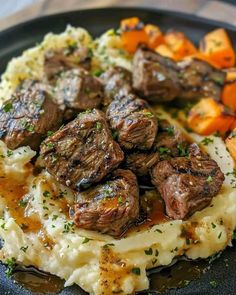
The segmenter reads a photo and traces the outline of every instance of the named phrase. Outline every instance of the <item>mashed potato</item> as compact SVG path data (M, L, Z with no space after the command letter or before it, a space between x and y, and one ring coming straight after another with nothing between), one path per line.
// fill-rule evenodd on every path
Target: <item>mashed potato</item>
M98 295L111 295L112 293L131 294L135 291L147 289L149 285L146 270L153 267L170 264L176 256L183 255L193 259L208 257L230 245L233 232L236 227L236 201L235 180L232 174L234 163L226 149L224 143L220 138L212 137L212 142L206 148L212 158L216 160L224 173L226 178L220 193L213 199L211 205L203 210L195 213L188 221L174 220L168 221L140 231L133 230L121 239L117 240L112 237L95 232L75 228L68 215L68 207L73 201L73 194L71 190L60 184L44 170L35 175L30 161L36 154L28 147L22 147L12 151L8 150L4 143L0 141L0 164L1 168L0 187L0 236L4 241L3 247L0 251L0 258L3 262L11 258L24 265L32 265L40 269L65 279L67 286L75 283L91 294ZM44 50L51 48L60 48L73 41L95 47L94 65L104 67L108 66L99 54L102 46L106 46L113 54L110 58L110 62L130 68L129 58L118 54L119 41L116 36L107 34L103 36L93 44L90 36L85 30L68 27L65 33L58 35L48 34L41 44L24 52L22 56L14 59L10 62L2 80L0 87L1 96L6 100L19 83L19 79L29 77L42 78L43 56ZM167 117L172 120L165 112L157 108L158 117ZM203 138L192 134L188 135L200 144Z

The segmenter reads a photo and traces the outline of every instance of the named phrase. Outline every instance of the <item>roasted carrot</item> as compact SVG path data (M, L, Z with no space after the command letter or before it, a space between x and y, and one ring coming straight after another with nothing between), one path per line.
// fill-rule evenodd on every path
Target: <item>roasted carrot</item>
M219 68L218 64L211 60L211 58L210 60L208 56L200 52L198 52L194 53L194 54L187 57L188 58L195 58L206 62L212 66L216 68Z
M226 143L226 147L227 147L233 159L236 161L236 128L235 128L228 137L225 142Z
M152 49L154 49L161 44L164 43L164 37L159 27L156 26L151 24L147 24L144 29L148 37L148 47Z
M165 38L165 42L170 49L174 54L176 60L180 60L187 56L194 54L198 51L197 50L192 42L181 32L174 31L170 31L166 33Z
M221 68L226 68L233 67L235 64L235 53L230 39L227 33L222 27L211 32L206 35L201 39L200 44L199 51L204 54L206 55Z
M148 44L148 36L144 28L144 24L141 22L139 18L135 17L131 18L125 19L122 20L120 25L121 31L121 38L123 45L124 48L130 53L134 53L136 50L139 44L144 43L144 44Z
M176 58L172 50L165 44L162 44L157 47L155 49L156 52L163 56L176 60Z
M190 111L188 118L188 125L192 130L201 135L209 135L214 133L219 132L223 134L229 130L235 119L234 115L227 111L223 105L217 102L212 98L204 98L199 101Z
M231 108L232 110L236 111L236 69L234 68L227 71L226 80L226 82L223 89L221 99L222 97L222 102L227 106Z

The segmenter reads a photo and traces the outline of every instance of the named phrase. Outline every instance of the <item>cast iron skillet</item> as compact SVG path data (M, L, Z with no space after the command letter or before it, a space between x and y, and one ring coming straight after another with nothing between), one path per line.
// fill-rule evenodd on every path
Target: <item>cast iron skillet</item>
M236 47L236 28L228 24L208 20L194 16L161 10L137 8L126 8L108 8L74 11L38 18L10 28L0 33L0 74L4 72L8 62L12 57L20 55L23 50L33 46L38 42L42 40L43 36L49 32L58 33L64 31L67 24L84 27L94 36L98 36L108 29L118 27L120 19L127 17L137 16L147 23L148 22L156 24L164 31L171 28L185 32L195 43L207 32L217 27L223 27L227 29ZM164 294L174 294L179 295L200 294L204 295L211 294L236 295L236 246L225 250L219 259L214 262L209 271L202 275L200 280L192 281L188 286L175 290L171 290ZM16 284L5 276L5 267L0 264L0 294L4 295L9 294L28 295L32 293ZM87 294L76 286L72 286L61 291L59 295L73 295L75 294L82 295ZM154 291L144 292L142 294L160 294ZM217 284L211 284L213 280Z

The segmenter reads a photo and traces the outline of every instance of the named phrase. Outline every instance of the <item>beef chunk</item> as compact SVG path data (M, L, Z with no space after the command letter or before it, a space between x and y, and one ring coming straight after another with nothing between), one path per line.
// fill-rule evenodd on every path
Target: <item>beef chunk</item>
M180 70L178 75L181 87L181 91L180 95L179 95L181 99L191 100L195 100L204 97L212 97L218 101L220 100L222 88L224 84L225 78L225 73L222 71L213 67L209 64L203 61L195 59L187 59L177 64Z
M102 97L102 85L97 78L92 76L86 71L81 68L69 70L62 73L58 79L56 85L56 90L55 95L58 102L61 108L65 110L65 119L69 119L82 110L96 108L100 105Z
M60 50L55 51L51 50L46 51L45 55L44 64L44 71L46 75L48 81L54 83L56 79L60 74L60 73L70 69L81 67L82 67L87 70L91 69L90 68L91 62L91 53L89 48L85 47L79 47L75 46L69 46Z
M112 135L108 127L104 114L101 111L95 110L80 113L77 118L69 123L45 140L41 146L41 153L48 171L60 182L72 188L73 189L80 190L87 187L92 184L98 182L121 163L124 157L123 153L118 144L112 139Z
M171 125L167 120L160 120L159 123L159 131L156 137L154 145L157 151L160 155L160 159L164 159L170 157L175 157L179 155L184 156L186 156L185 155L187 151L186 150L189 144L187 137L183 134L182 130L175 125Z
M159 154L156 152L151 151L145 152L141 152L137 151L126 155L126 164L127 168L134 172L137 176L143 176L148 174L151 167L155 165L159 160Z
M144 149L150 149L153 144L156 135L157 129L157 120L152 110L145 100L143 100L132 94L124 96L116 96L114 101L110 104L107 110L107 117L110 123L111 127L117 134L118 141L124 148L129 149L135 148Z
M132 90L132 76L130 72L124 68L120 67L116 66L118 67L113 67L108 70L99 77L104 85L104 89L105 97L103 104L106 106L114 99L115 95L123 96L124 95L128 95Z
M183 219L192 214L196 211L204 208L210 204L211 200L219 191L224 180L224 176L217 164L214 160L210 159L208 155L202 153L196 144L192 144L189 149L189 154L188 158L183 157L179 157L166 160L160 162L152 168L151 174L153 183L158 189L165 202L167 214L174 219Z
M15 149L20 146L29 145L32 149L37 150L41 142L46 136L48 131L54 131L60 127L62 119L62 114L57 105L53 101L51 96L46 90L45 86L35 81L25 81L25 86L20 89L18 89L11 99L5 102L0 111L0 138L5 141L9 149Z
M133 59L133 86L136 91L142 96L143 96L148 100L156 102L161 102L170 101L174 99L179 93L180 89L178 81L178 71L176 63L170 59L164 57L150 50L143 47L140 47L136 52Z
M124 232L128 224L132 223L138 217L139 211L139 192L136 177L131 171L118 169L113 173L111 179L104 184L101 184L77 195L77 202L72 211L72 218L77 227L92 230L96 230L114 236L119 236Z

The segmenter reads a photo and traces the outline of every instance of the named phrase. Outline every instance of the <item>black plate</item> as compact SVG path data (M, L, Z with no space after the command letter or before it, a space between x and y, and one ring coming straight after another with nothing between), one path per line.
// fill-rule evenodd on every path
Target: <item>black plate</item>
M58 33L64 31L67 24L85 27L94 36L98 36L106 30L113 27L118 27L120 19L125 17L136 16L140 17L145 22L149 22L159 25L164 31L170 28L174 28L184 32L196 43L207 32L217 27L223 27L227 29L236 47L236 28L228 24L209 20L189 15L160 10L148 9L126 8L112 8L85 10L69 12L40 18L15 26L0 33L0 73L4 72L8 62L12 57L20 55L23 50L32 46L36 43L42 40L43 36L49 32ZM201 279L190 283L187 287L176 290L170 290L167 294L185 295L192 294L203 294L201 295L213 294L236 295L236 246L226 249L220 259L214 262L210 270L201 276ZM13 283L12 280L6 278L5 273L5 267L0 264L0 294L13 294L24 295L32 294L27 290ZM59 294L64 295L85 294L80 288L75 286L65 289ZM216 280L217 286L213 288L211 282ZM150 292L149 294L155 294Z

